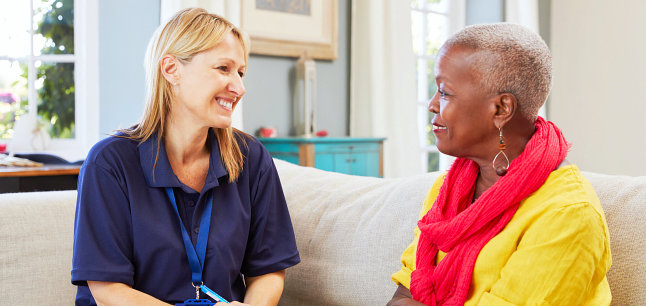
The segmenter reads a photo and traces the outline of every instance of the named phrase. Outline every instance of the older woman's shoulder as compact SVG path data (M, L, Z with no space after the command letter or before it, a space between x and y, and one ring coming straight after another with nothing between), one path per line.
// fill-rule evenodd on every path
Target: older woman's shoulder
M589 181L585 178L576 165L571 164L562 165L551 173L541 188L540 188L524 201L528 206L534 206L538 209L545 210L562 209L574 205L583 209L592 209L598 214L603 215L603 211L600 202Z

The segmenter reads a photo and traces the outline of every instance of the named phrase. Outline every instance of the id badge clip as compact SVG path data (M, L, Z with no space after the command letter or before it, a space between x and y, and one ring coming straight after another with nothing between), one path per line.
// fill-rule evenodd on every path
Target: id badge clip
M211 306L216 304L210 301L211 300L203 299L188 299L182 303L178 303L174 305L177 306Z

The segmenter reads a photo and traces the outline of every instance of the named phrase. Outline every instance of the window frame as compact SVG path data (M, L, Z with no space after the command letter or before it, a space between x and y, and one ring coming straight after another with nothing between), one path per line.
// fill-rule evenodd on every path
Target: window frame
M428 171L428 156L435 153L439 153L439 170L444 171L448 169L455 158L441 153L435 145L427 145L428 132L427 131L428 120L430 113L428 110L428 103L432 97L428 97L428 76L425 69L420 69L420 67L428 67L429 61L434 60L434 56L426 55L426 44L422 43L420 54L415 53L415 57L417 78L417 100L418 122L420 156L424 171ZM418 8L411 6L411 14L415 12L422 13L422 30L420 33L423 42L426 41L428 25L427 14L435 14L444 16L448 18L447 33L454 33L465 26L466 22L466 4L465 0L448 0L449 5L448 12L437 12L426 7Z
M70 160L84 159L89 149L98 139L98 65L98 3L94 1L74 0L74 40L75 50L74 54L55 54L35 55L33 38L36 33L33 27L34 21L34 0L29 0L30 11L29 15L30 21L29 33L30 43L29 53L25 56L15 57L0 54L0 60L15 61L28 64L28 103L27 108L28 114L37 114L38 97L35 85L37 79L35 62L62 63L74 63L74 80L75 92L74 97L75 119L75 138L69 139L52 138L44 151L37 151L32 148L28 152L33 152L54 154ZM11 145L12 139L8 139ZM10 150L14 151L10 146Z

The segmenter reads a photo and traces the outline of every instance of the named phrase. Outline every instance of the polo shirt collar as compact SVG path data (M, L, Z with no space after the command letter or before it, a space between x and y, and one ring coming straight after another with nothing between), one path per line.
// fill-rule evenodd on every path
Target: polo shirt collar
M219 186L219 179L223 177L228 176L228 172L225 167L222 161L221 154L218 141L213 128L209 128L209 136L207 141L209 141L211 146L211 152L210 156L209 169L205 183L204 190L208 190L214 187Z
M139 146L139 157L143 172L149 187L181 187L183 185L174 173L171 166L164 146L163 139L159 142L160 148L157 163L155 166L155 157L157 153L158 139L158 134L154 134ZM218 142L212 127L209 131L208 143L210 143L211 151L208 172L203 190L207 190L219 185L218 178L229 175L222 162ZM153 167L154 169L154 177L153 174Z

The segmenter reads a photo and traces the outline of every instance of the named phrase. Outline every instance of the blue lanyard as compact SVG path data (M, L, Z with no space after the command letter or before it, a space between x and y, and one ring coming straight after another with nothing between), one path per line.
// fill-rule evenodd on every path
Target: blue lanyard
M194 285L200 286L202 283L202 273L205 260L206 248L208 239L213 201L213 194L210 195L206 203L206 206L202 214L196 246L196 248L194 248L191 240L184 226L179 213L173 190L171 187L165 188L166 192L175 210L179 223L187 256L192 273L192 281Z

